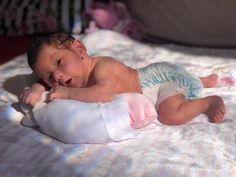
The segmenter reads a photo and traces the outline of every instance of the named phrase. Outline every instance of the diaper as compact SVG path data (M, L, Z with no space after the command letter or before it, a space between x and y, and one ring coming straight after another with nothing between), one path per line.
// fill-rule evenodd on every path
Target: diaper
M197 98L198 93L203 89L203 87L202 83L199 78L192 75L183 68L177 65L165 62L160 62L162 63L154 63L147 66L143 68L138 69L138 73L142 90L142 93L150 99L152 100L153 104L158 105L164 100L169 97L179 93L184 95L188 101Z

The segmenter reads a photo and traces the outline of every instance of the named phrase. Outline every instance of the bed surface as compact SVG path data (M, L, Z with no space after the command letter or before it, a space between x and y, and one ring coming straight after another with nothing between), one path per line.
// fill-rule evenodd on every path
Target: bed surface
M1 83L0 94L0 174L6 177L16 177L25 176L30 177L41 176L47 177L58 176L56 177L73 176L133 176L137 177L145 176L149 177L153 176L164 177L180 177L184 176L189 177L215 177L217 176L234 177L236 172L236 89L234 86L230 88L225 87L217 88L204 89L202 96L217 94L223 97L226 105L226 113L224 121L219 124L209 123L205 115L200 115L191 122L187 124L179 126L167 126L154 123L143 129L137 130L138 134L137 138L125 141L107 144L64 144L35 130L21 126L19 123L23 116L19 109L17 95L23 87L26 75L31 72L27 65L26 55L22 55L9 62L0 66ZM143 66L156 61L167 61L179 64L183 66L189 71L199 76L204 76L212 72L218 73L221 76L235 76L236 72L236 50L196 48L182 46L170 45L145 44L133 41L117 33L105 31L99 31L82 38L91 55L108 55L119 59L129 66L136 68Z

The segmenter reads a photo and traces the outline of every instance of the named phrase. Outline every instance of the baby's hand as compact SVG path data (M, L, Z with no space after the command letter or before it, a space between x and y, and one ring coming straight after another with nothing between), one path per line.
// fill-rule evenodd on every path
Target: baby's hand
M49 94L49 98L50 100L59 99L68 99L68 95L69 89L68 87L61 86L57 86L51 89L51 93Z
M21 94L20 97L20 101L26 104L28 104L32 106L33 106L38 102L40 101L42 94L42 92L40 92L32 88L25 88Z

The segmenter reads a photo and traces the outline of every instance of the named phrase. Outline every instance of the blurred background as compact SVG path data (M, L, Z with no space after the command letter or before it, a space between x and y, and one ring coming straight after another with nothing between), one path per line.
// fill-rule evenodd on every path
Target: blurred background
M100 29L112 30L123 34L133 39L146 42L165 43L173 43L183 45L220 48L235 48L236 44L236 0L204 0L206 1L198 0L132 0L0 0L0 64L4 63L18 55L26 52L32 38L38 35L43 35L55 32L62 31L74 34L88 34Z

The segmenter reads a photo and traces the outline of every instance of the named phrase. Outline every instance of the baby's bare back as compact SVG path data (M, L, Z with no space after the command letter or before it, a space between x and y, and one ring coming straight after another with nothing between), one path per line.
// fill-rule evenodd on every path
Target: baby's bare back
M112 86L107 88L112 90L114 95L115 94L128 92L132 92L141 93L141 89L138 75L137 70L133 69L118 61L110 57L96 57L98 58L94 58L94 66L91 79L92 78L95 80L96 84L106 84Z

